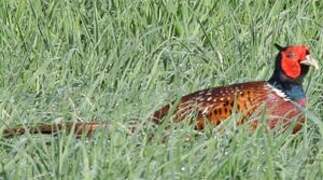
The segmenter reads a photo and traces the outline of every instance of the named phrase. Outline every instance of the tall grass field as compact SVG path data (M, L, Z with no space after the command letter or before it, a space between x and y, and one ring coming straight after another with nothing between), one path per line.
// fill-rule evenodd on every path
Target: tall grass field
M56 135L25 135L9 139L0 136L0 179L323 179L323 69L323 1L317 0L255 1L247 0L118 0L0 0L0 131L8 127L46 123L82 121L86 122L95 121L110 124L111 128L97 131L92 138L83 137L79 139L68 133L60 133ZM251 132L248 126L235 126L235 115L218 127L208 126L203 132L197 132L188 120L182 123L171 123L171 117L164 118L165 123L159 126L146 122L150 115L163 105L191 92L206 88L242 82L268 79L273 72L275 57L277 53L274 42L282 45L295 44L305 44L309 46L311 53L321 64L321 69L317 71L311 70L305 79L304 86L308 100L306 111L307 121L301 132L295 135L289 131L278 133L268 132L265 127L258 128L255 132ZM139 130L129 135L128 129L134 122Z

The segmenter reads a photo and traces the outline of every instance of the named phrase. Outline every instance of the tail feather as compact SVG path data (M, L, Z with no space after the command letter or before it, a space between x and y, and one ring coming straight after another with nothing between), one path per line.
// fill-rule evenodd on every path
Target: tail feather
M83 135L90 136L98 129L106 129L110 127L108 124L106 124L95 122L72 122L68 123L67 121L66 123L62 122L64 123L46 124L37 124L34 126L24 126L4 129L1 137L8 138L10 138L28 133L31 134L53 134L57 133L61 131L64 131L68 133L72 133L78 138L82 136ZM170 109L170 105L166 105L160 109L155 112L154 113L151 117L152 121L157 124L161 124L161 119L166 116ZM137 128L137 124L130 127L129 128L129 133L133 133Z
M35 134L54 134L60 131L65 131L69 133L72 132L77 136L75 137L81 137L82 135L91 136L94 132L96 130L99 128L108 128L108 126L109 125L95 122L88 122L90 123L82 122L78 122L74 123L66 123L46 124L39 124L35 126L10 128L5 129L2 134L2 137L6 138L10 138L16 136L22 135L26 133Z

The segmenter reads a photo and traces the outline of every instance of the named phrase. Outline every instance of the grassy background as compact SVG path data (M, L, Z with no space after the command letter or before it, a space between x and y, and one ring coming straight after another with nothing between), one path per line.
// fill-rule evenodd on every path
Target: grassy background
M228 121L224 132L211 128L198 135L189 124L176 124L170 129L168 138L164 141L165 132L162 127L152 128L148 125L144 130L128 137L126 130L127 123L135 118L137 122L144 122L151 113L163 104L190 92L207 87L254 80L267 79L273 70L274 58L277 51L272 45L276 42L283 45L299 43L310 45L312 54L321 61L323 55L323 3L319 1L300 1L203 0L199 1L143 0L112 0L108 1L64 0L0 0L0 129L21 124L44 122L84 120L88 121L95 119L113 124L114 129L98 132L93 139L76 140L70 135L61 134L57 137L39 136L24 136L10 140L0 139L0 178L33 179L53 178L74 179L80 178L91 179L228 179L313 179L323 177L323 139L318 127L319 118L311 117L301 133L295 136L288 133L274 135L266 132L261 128L255 133L250 134L244 127L238 129ZM308 110L320 118L323 114L323 79L321 70L308 74L304 85L309 99ZM148 141L151 132L155 134L153 140Z

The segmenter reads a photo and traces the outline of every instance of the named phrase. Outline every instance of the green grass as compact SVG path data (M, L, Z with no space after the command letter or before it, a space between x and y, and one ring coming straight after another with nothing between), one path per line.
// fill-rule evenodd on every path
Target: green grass
M272 73L276 51L273 44L278 43L283 45L300 43L310 45L312 54L322 63L323 51L323 3L319 1L285 1L217 0L186 1L156 0L113 0L107 1L65 0L0 0L0 130L10 126L29 123L82 120L87 121L94 119L113 124L113 128L108 131L98 132L93 139L75 139L72 135L61 134L57 137L27 135L12 139L0 139L0 179L79 179L245 179L320 179L323 175L323 135L320 130L320 119L323 115L323 70L313 71L306 77L305 87L309 98L308 110L312 114L302 132L295 136L289 133L271 134L261 128L251 134L247 127L235 127L233 121L224 124L226 131L222 132L220 127L209 129L199 135L195 132L190 124L176 124L167 132L161 127L153 128L148 125L144 130L130 136L126 133L126 124L136 118L139 123L144 123L151 113L165 103L190 92L203 88L253 80L267 79ZM152 132L155 136L149 141Z

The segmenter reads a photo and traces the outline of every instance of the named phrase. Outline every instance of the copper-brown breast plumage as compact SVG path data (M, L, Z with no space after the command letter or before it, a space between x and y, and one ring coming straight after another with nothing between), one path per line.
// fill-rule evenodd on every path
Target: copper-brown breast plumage
M209 120L213 124L218 124L222 121L226 119L235 111L240 112L244 116L249 116L263 101L266 97L267 91L265 86L266 82L261 81L255 82L236 84L223 87L219 87L215 88L207 89L195 92L182 97L176 108L174 116L174 121L180 121L186 118L191 114L197 118L196 126L197 129L203 129L205 124L205 120ZM169 110L171 106L167 105L162 108L154 113L153 118L157 123Z

